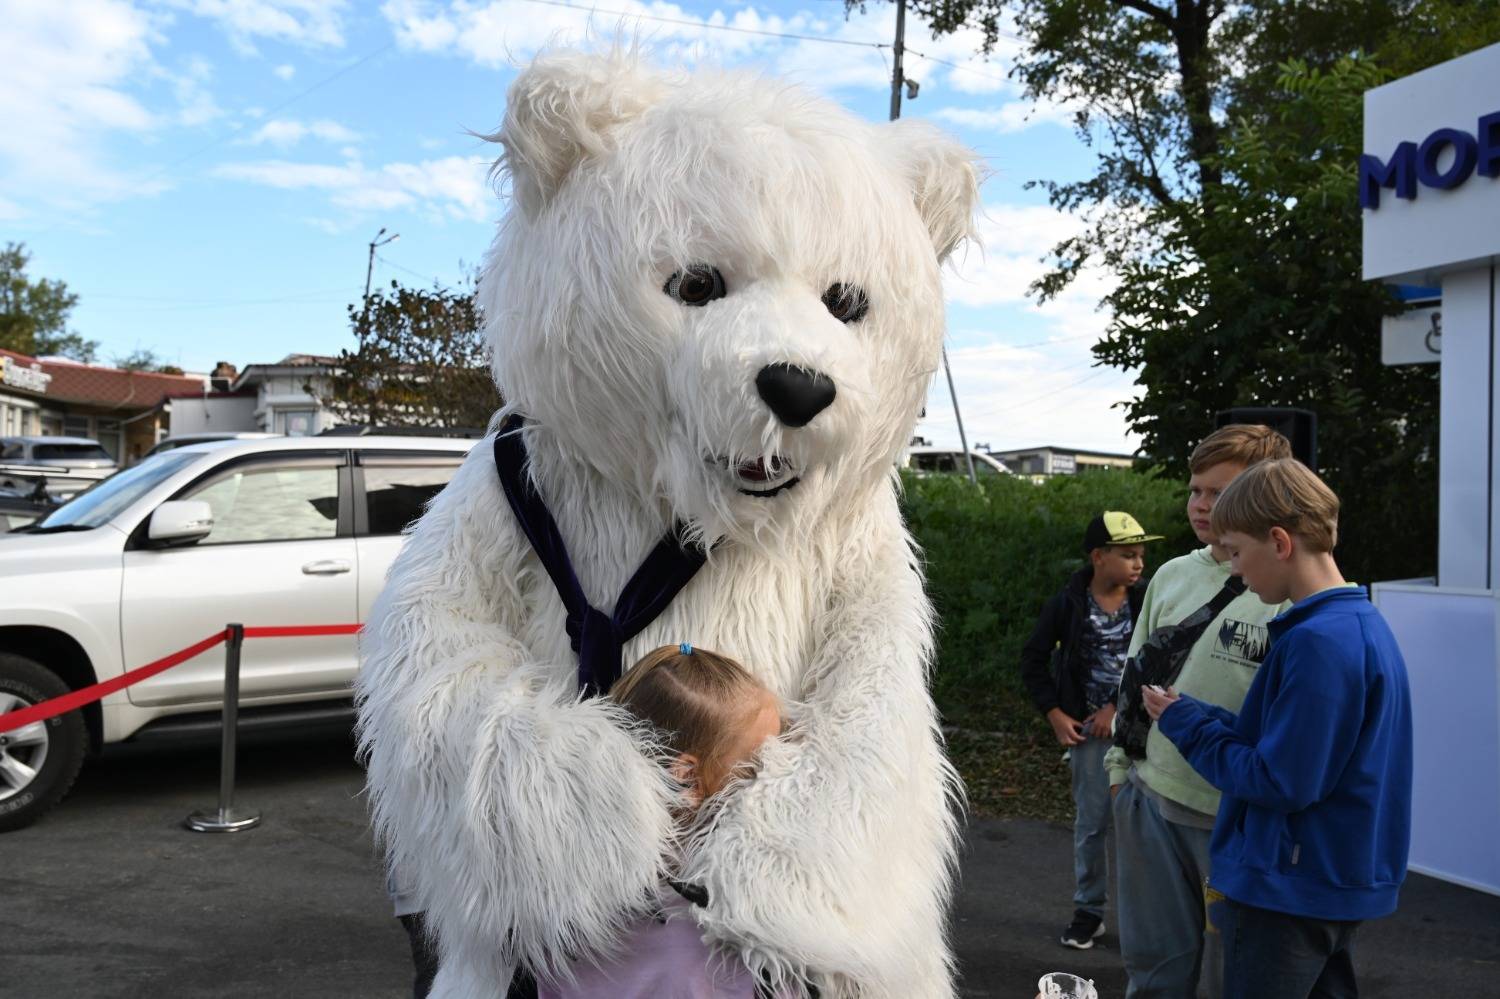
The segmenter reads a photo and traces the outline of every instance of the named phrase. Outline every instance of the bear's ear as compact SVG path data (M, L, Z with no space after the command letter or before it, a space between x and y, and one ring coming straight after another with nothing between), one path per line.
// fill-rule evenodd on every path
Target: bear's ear
M917 120L897 120L884 126L889 145L908 178L918 211L927 227L940 261L946 259L962 241L974 235L974 215L979 203L980 177L976 154L932 125Z
M497 168L510 179L512 192L529 218L535 218L575 166L587 156L605 154L612 146L611 134L616 126L634 119L659 98L665 84L645 68L631 51L620 49L603 56L560 50L540 56L510 85L502 128L494 136L505 148Z

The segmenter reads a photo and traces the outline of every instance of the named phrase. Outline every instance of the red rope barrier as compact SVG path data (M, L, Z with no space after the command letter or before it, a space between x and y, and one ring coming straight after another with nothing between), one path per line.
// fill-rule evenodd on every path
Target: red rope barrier
M272 637L300 637L355 634L363 627L358 624L340 625L270 626L246 627L244 631L245 638Z
M77 709L149 678L215 647L226 640L228 633L226 629L215 633L188 647L113 678L25 708L0 715L0 734ZM248 627L244 629L245 637L303 637L356 634L361 626L357 624L332 625Z

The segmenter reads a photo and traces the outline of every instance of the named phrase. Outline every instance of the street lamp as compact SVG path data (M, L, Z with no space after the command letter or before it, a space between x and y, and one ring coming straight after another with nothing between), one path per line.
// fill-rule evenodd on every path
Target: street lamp
M376 234L374 239L369 244L369 255L367 265L367 272L364 297L367 303L370 292L370 287L373 270L373 265L376 249L379 247L400 239L399 233L392 234L384 239L380 238L385 234L386 230L383 226Z

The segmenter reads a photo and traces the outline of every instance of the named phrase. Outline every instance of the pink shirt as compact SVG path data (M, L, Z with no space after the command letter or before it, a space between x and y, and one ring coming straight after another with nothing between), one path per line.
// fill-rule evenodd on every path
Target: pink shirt
M701 932L690 915L691 903L671 892L662 898L664 918L646 917L628 926L613 959L602 959L599 964L579 959L569 963L576 980L571 984L538 982L539 999L755 999L755 979L743 963L735 957L717 952L702 942Z

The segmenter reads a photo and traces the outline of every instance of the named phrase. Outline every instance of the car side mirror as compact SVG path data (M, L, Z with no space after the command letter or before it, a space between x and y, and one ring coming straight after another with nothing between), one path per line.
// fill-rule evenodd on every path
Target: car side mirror
M162 503L151 515L147 536L150 541L165 545L184 544L195 542L209 535L214 526L213 512L209 503L199 500L181 500Z

